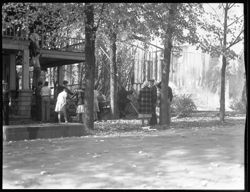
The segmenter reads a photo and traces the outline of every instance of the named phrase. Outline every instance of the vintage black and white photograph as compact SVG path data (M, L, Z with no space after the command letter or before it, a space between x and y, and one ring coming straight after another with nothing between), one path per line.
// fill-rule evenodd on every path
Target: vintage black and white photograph
M2 189L128 189L201 190L246 190L246 155L247 102L246 37L245 25L248 13L245 3L205 3L153 3L63 2L59 3L39 2L4 2L2 6L2 136Z

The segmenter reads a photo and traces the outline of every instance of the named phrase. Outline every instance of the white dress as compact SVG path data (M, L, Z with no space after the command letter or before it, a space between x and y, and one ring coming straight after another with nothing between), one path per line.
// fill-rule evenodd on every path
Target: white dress
M63 111L66 105L67 92L65 91L61 91L63 92L59 93L59 95L58 95L56 104L55 108L55 112L58 112Z

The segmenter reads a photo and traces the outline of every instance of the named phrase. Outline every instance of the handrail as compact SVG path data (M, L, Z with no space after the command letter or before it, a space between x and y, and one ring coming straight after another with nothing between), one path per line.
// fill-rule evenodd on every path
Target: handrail
M43 49L52 50L69 51L78 51L82 52L84 49L84 39L74 38L55 36L43 35L41 39L41 48Z
M42 35L40 41L40 46L42 49L51 50L66 51L79 52L83 52L84 50L84 44L85 40L84 39L76 38L64 37L56 36ZM26 31L22 30L19 30L19 28L15 29L11 28L7 28L4 30L2 30L2 37L5 38L13 39L18 40L27 40L29 39L27 34Z
M28 40L28 37L26 36L26 32L22 30L13 30L12 28L8 28L4 30L2 30L2 37L9 38L13 38L19 40L17 39L24 40Z

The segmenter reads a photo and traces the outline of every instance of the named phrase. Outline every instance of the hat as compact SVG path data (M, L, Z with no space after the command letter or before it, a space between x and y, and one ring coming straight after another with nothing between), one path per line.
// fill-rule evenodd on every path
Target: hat
M63 84L68 84L68 82L69 81L65 80L64 79Z
M161 82L160 82L156 84L157 87L161 89Z
M143 82L143 83L141 87L142 88L148 87L149 85L149 83L150 82L147 81Z

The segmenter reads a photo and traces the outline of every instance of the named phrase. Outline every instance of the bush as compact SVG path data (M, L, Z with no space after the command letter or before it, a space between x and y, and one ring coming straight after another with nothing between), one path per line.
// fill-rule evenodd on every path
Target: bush
M235 111L242 113L246 113L246 106L243 102L242 100L233 100L231 103L230 108Z
M197 110L197 108L194 102L191 97L191 95L183 94L181 95L175 95L173 99L173 101L171 105L171 112L177 115L177 117L181 118L182 117L186 117L190 116L190 115L193 111Z

